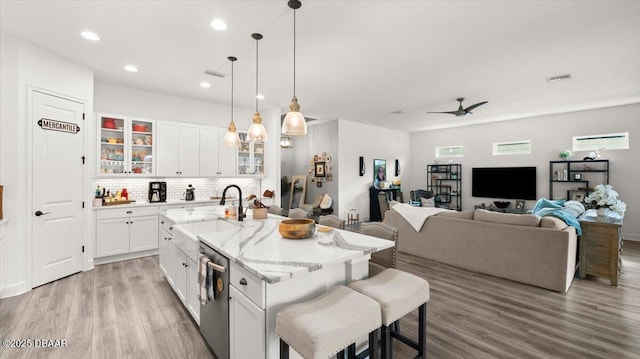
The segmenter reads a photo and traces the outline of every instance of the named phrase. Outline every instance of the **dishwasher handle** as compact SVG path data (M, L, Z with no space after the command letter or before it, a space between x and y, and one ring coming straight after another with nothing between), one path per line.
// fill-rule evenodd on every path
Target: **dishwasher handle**
M225 271L226 273L226 268L217 264L216 264L212 262L208 262L207 265L209 267L218 272L224 273Z

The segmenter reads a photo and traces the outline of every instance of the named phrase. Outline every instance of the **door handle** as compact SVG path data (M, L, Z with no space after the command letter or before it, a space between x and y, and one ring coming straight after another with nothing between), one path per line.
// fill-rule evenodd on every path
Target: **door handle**
M34 213L36 217L37 215L38 217L44 215L51 213L49 212L43 212L39 210L38 210Z

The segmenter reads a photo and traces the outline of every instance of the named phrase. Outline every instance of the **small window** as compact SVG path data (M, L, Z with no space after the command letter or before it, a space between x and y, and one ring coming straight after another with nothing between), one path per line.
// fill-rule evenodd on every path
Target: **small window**
M464 152L463 147L464 146L460 145L458 146L436 147L436 149L435 154L436 158L457 157L464 157Z
M604 134L599 135L577 136L573 136L573 151L591 151L604 149L608 150L625 149L629 149L629 132L624 133Z
M507 142L493 143L493 156L504 155L512 155L531 154L531 140L526 140L524 141L515 141Z

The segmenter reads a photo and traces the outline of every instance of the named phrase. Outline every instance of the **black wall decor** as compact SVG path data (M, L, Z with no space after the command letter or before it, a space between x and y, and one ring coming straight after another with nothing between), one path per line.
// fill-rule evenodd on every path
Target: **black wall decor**
M365 157L361 156L359 158L359 176L364 176L365 172L365 165L364 158Z
M397 158L395 161L395 176L399 176L401 172L399 160Z

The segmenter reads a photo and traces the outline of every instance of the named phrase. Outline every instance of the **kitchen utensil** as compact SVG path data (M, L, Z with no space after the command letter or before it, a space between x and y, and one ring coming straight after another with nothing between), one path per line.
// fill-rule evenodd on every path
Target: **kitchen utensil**
M140 132L147 132L147 126L143 124L133 124L133 131Z
M112 118L103 118L103 123L102 127L108 129L116 129L116 124L114 119Z

